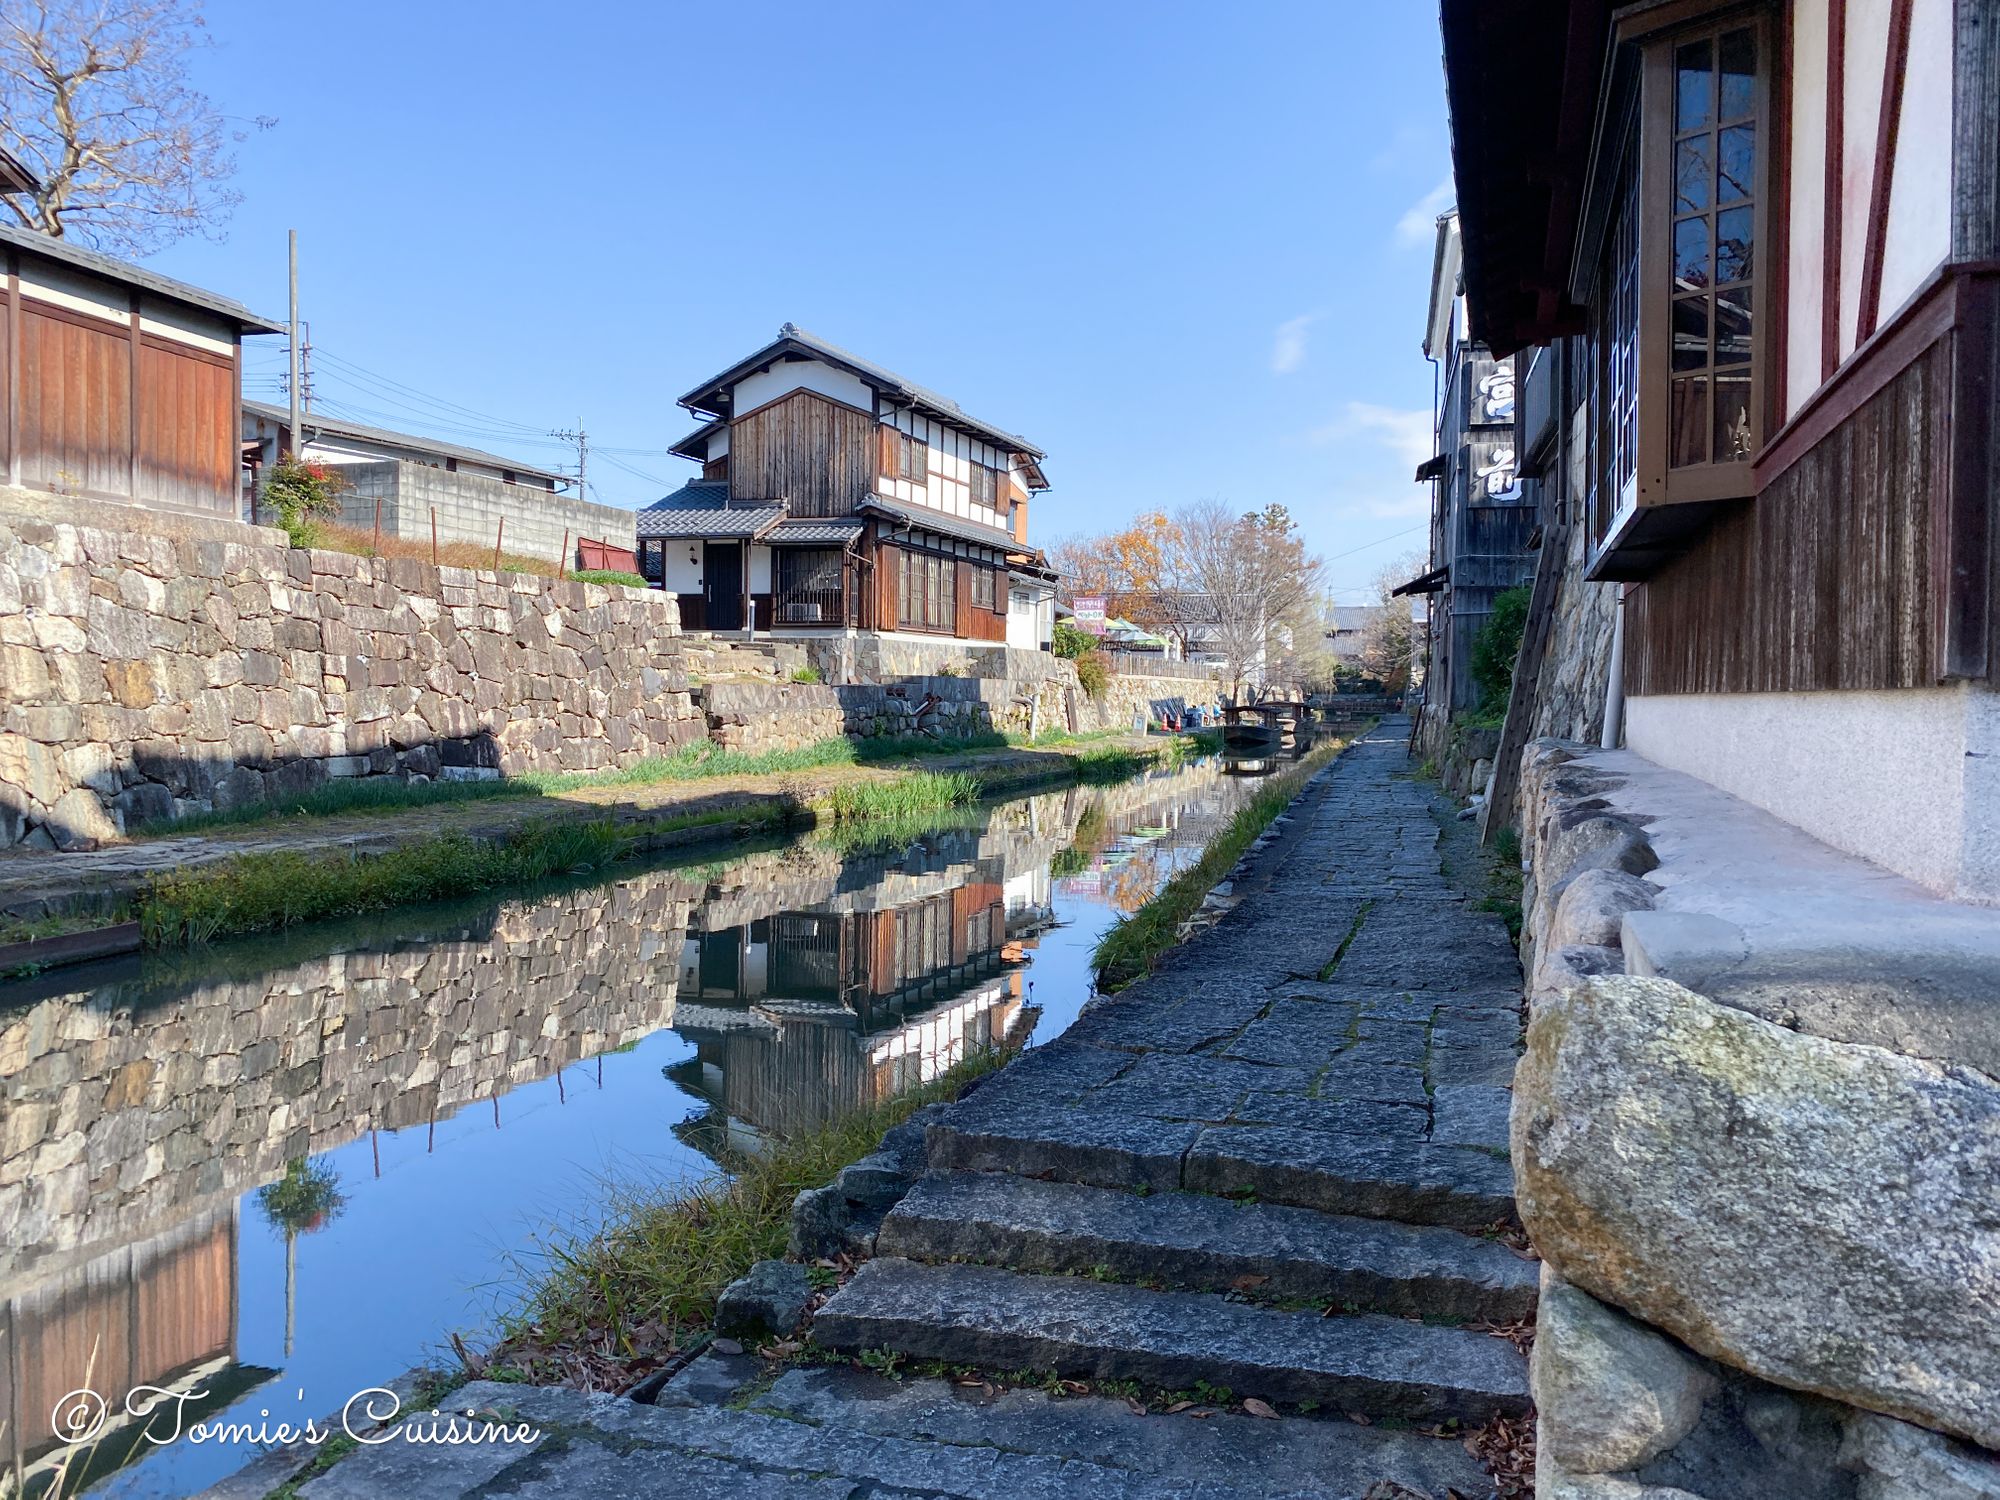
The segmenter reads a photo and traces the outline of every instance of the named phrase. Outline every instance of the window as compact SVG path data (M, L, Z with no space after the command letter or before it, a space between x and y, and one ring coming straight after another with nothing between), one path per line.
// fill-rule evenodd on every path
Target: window
M916 629L949 632L955 630L957 562L954 558L903 551L898 554L898 614L900 625Z
M1758 38L1748 26L1677 43L1673 56L1673 155L1671 236L1672 338L1668 460L1671 467L1746 461L1754 455L1752 342L1758 176Z
M999 476L996 470L975 463L971 468L970 490L972 503L992 509L998 509Z
M778 548L774 553L776 592L775 609L777 624L838 623L841 617L842 581L842 553L835 549Z
M928 447L924 441L906 434L899 434L897 477L921 485L928 484Z
M975 607L993 611L996 607L995 598L996 594L994 570L976 566L972 571L971 601Z

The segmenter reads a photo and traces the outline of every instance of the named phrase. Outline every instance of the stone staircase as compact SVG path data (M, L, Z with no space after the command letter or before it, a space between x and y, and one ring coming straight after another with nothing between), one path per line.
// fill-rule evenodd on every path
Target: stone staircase
M1496 1328L1533 1318L1539 1267L1502 1240L1514 1222L1505 1110L1519 1030L1519 972L1503 927L1444 885L1422 790L1390 777L1404 760L1386 732L1315 783L1278 840L1236 879L1245 903L1177 954L1177 967L1094 1006L1061 1038L1023 1057L927 1125L922 1173L874 1229L870 1258L813 1318L812 1341L845 1354L884 1350L990 1374L1025 1371L1264 1402L1372 1427L1479 1425L1528 1410L1527 1361ZM1354 1457L1354 1493L1376 1478L1410 1484L1389 1448L1363 1444Z

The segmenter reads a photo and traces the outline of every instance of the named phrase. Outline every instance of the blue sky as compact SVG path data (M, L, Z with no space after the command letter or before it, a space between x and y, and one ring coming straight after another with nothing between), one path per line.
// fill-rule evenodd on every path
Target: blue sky
M300 230L302 299L320 361L315 391L375 419L552 464L564 455L530 436L583 421L593 438L592 488L609 504L641 505L683 480L689 466L658 451L692 425L675 398L793 321L930 386L1046 448L1053 488L1031 514L1036 542L1115 527L1140 510L1216 496L1247 508L1282 501L1301 519L1344 601L1357 601L1380 566L1419 546L1426 494L1408 476L1427 451L1432 375L1420 349L1434 216L1450 197L1435 9L1415 3L932 3L864 6L361 1L336 8L211 0L203 85L231 116L279 118L240 147L241 204L222 242L184 241L149 263L283 315L285 229ZM283 363L272 338L250 367L266 378Z

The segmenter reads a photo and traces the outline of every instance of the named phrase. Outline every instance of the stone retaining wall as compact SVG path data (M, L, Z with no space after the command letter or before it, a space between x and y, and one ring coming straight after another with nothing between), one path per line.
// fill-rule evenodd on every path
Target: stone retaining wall
M471 779L532 770L577 771L618 766L704 736L705 729L689 698L680 652L677 603L672 595L287 547L278 531L0 489L0 843L75 849L151 821L299 793L332 778L386 775Z
M1582 762L1589 748L1542 739L1525 752L1520 793L1527 860L1523 945L1532 1005L1526 1055L1516 1073L1511 1142L1520 1214L1546 1264L1532 1381L1538 1413L1538 1493L1555 1500L1671 1495L1686 1500L1992 1499L2000 1494L2000 1313L1990 1292L1992 1183L2000 1176L2000 1095L1977 1006L1926 1008L1925 991L1949 987L1949 963L1904 970L1901 997L1872 988L1867 1005L1844 1005L1843 993L1881 935L1855 928L1818 958L1796 956L1747 988L1738 975L1755 957L1741 942L1680 984L1654 976L1641 936L1671 920L1711 937L1722 920L1659 908L1705 876L1684 810L1670 830L1611 764ZM1810 851L1795 869L1775 846L1764 851L1763 883L1798 880L1803 904L1832 900L1840 877ZM1900 1031L1884 1012L1938 1021Z

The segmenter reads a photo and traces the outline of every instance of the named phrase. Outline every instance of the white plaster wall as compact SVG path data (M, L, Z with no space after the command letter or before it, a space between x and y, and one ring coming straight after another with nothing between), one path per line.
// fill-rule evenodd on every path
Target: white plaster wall
M1865 858L1951 898L2000 904L2000 697L1989 687L1962 685L1895 691L1636 696L1626 704L1626 747L1656 763L1698 777L1793 824L1829 845Z
M734 415L746 414L797 389L807 389L865 411L873 411L873 390L853 375L816 361L790 361L777 364L767 371L752 375L736 383L732 393Z
M1914 0L1908 59L1898 129L1883 257L1880 321L1885 322L1949 254L1952 108L1952 0Z
M1885 79L1891 0L1847 0L1844 31L1843 130L1839 312L1840 319L1839 348L1843 361L1856 346L1863 262L1871 213L1881 94Z
M1789 185L1788 295L1785 400L1788 415L1797 411L1821 384L1821 311L1823 291L1824 195L1828 0L1795 0L1792 10L1792 53Z
M1037 613L1032 595L1022 590L1010 590L1005 643L1012 648L1028 650L1038 649L1040 641L1036 633Z
M753 545L750 554L750 593L766 593L772 590L772 569L771 550L768 546Z
M702 588L703 578L702 558L703 546L702 542L667 539L663 554L663 586L666 590L681 594L699 594Z

